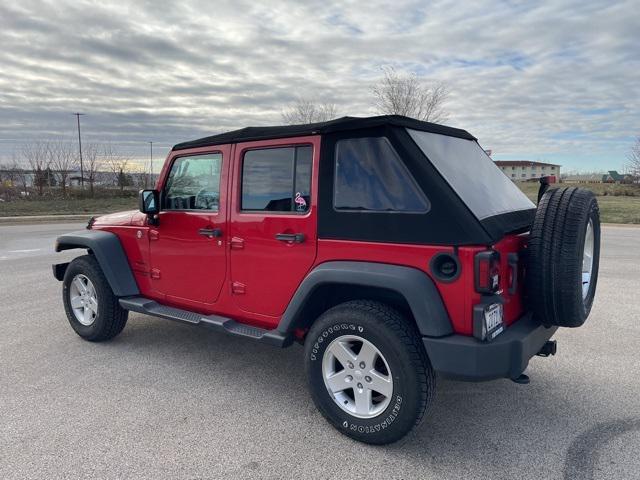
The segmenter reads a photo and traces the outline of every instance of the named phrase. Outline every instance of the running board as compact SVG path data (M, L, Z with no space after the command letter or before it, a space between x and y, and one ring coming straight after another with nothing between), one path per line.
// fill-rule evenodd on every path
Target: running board
M292 343L292 337L283 335L276 330L268 330L240 323L225 317L214 315L204 315L189 311L162 305L153 300L140 296L119 298L120 306L126 310L190 324L204 326L235 335L248 338L279 347L286 347Z

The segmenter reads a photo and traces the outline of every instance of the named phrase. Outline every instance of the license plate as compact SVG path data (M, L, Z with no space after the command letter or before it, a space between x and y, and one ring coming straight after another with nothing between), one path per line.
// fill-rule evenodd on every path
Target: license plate
M484 312L485 318L485 324L487 333L487 337L490 339L494 337L502 331L503 317L502 308L502 304L495 304L490 307Z

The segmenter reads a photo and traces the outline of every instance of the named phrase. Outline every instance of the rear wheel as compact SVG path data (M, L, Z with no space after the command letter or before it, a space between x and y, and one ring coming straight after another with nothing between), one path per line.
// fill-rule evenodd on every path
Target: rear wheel
M111 339L120 333L126 324L128 312L120 307L118 299L113 293L109 284L96 259L91 254L75 258L67 268L63 281L63 301L68 321L76 333L83 338L90 341L101 341Z
M575 188L558 188L547 191L540 201L529 239L528 294L531 307L535 315L547 326L579 327L586 321L592 307L595 294L599 267L600 239L600 222L598 205L594 194L587 190Z
M391 443L403 437L416 425L420 423L428 406L433 399L435 388L435 376L415 326L404 318L398 311L384 304L371 301L352 301L337 306L324 313L314 324L305 341L305 363L310 391L318 409L332 425L347 435L363 442L375 444Z

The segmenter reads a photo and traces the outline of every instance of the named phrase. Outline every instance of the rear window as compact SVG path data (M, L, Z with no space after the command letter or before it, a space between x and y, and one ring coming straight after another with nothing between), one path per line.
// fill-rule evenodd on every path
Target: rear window
M429 202L386 137L366 137L341 140L336 143L335 164L334 209L339 210L370 212L390 212L423 213L429 210Z
M429 160L479 220L504 213L535 208L535 206L528 198L493 162L476 141L427 132L406 129L413 139Z

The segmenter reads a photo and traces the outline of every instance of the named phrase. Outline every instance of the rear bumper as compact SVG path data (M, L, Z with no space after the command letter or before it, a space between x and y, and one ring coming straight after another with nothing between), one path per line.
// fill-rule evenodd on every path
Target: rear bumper
M487 343L478 341L474 337L459 335L454 335L438 338L423 337L423 342L434 369L442 374L464 380L477 381L490 380L500 378L517 378L526 368L531 357L537 354L545 343L556 332L557 327L546 328L527 314L509 327L492 341Z

